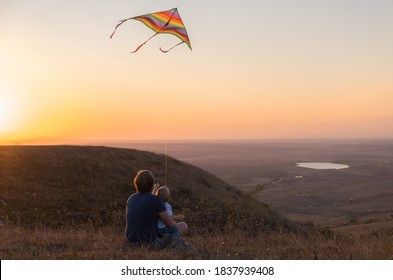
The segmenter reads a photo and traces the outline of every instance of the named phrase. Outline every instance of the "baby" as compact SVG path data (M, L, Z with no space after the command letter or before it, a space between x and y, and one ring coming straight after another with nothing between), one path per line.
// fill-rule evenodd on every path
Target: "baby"
M170 198L170 192L169 188L165 186L162 186L158 188L157 195L162 198L165 204L165 206L169 215L175 220L177 224L176 225L177 231L170 227L167 227L161 219L159 219L157 224L158 230L160 233L164 234L164 233L173 235L172 236L172 240L179 240L181 235L182 237L186 232L188 228L187 224L184 221L185 218L184 215L174 215L172 209L171 205L168 202Z

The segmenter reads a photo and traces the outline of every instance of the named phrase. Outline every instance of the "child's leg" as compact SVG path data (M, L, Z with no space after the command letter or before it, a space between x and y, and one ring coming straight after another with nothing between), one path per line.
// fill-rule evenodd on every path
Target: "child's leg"
M170 234L171 236L171 240L180 240L180 230L176 226L174 227L166 227L162 229L159 229L160 232L166 234Z
M184 236L186 233L188 229L188 227L186 223L184 222L180 222L176 224L176 228L177 227L179 231L179 235L182 236Z

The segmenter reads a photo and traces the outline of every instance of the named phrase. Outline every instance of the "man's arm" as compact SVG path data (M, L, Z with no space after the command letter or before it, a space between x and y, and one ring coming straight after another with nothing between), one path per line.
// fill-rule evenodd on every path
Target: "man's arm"
M160 219L165 223L163 224L167 225L169 227L174 227L176 225L176 221L170 216L169 217L168 211L164 211L160 213L159 214Z

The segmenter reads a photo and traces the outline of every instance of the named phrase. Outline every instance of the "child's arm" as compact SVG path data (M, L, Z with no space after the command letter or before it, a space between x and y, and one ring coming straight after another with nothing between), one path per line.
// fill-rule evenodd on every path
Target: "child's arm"
M184 215L180 215L180 214L178 215L172 215L171 217L177 222L183 222L185 220L185 216Z
M159 183L155 183L153 188L152 193L153 195L157 195L158 189L160 188L160 184Z

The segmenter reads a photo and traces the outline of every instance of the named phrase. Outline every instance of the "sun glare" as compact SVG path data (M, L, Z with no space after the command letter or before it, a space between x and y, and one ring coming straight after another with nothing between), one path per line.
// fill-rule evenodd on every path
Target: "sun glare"
M6 132L8 125L7 123L9 118L9 113L7 107L3 105L5 104L0 103L0 133L5 132Z
M2 98L0 98L0 133L2 134L6 133L11 132L13 123L12 109L10 104L6 99Z

